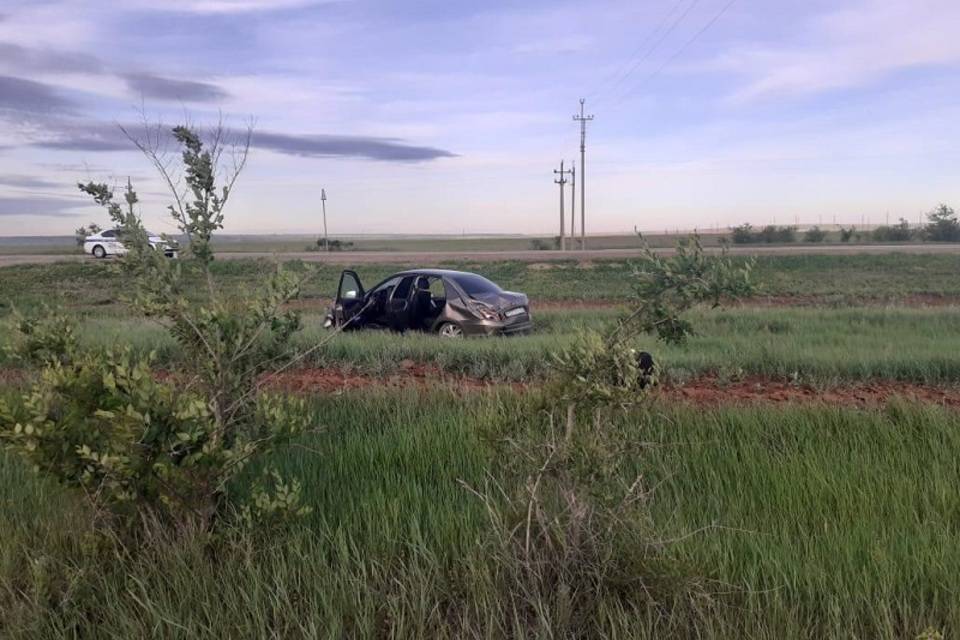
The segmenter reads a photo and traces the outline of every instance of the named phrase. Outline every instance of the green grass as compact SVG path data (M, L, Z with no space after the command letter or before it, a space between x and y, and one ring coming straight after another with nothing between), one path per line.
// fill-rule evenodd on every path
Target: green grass
M670 346L649 338L639 340L636 345L653 353L671 378L680 381L703 374L717 374L727 379L750 374L821 384L877 379L951 385L960 383L960 313L960 307L910 308L897 307L831 308L735 308L694 311L692 318L699 333L682 346ZM536 315L537 328L533 336L447 341L432 335L355 332L343 334L304 361L305 366L332 367L375 375L392 374L407 360L430 365L448 373L495 380L539 380L549 372L551 353L569 343L579 327L601 327L616 317L616 309L586 310L547 310ZM91 347L132 347L144 353L156 351L159 366L175 367L179 356L174 342L159 323L113 317L90 317L80 325L81 343ZM328 336L319 316L307 315L303 331L295 337L297 345L306 350Z
M351 250L362 251L398 251L428 252L441 251L449 252L464 251L531 251L534 239L552 244L553 238L546 236L478 236L386 237L382 238L366 237L339 237L354 244ZM274 236L264 235L228 236L213 239L217 252L302 252L309 246L314 247L318 236L292 234ZM34 254L63 255L79 252L72 236L55 238L18 244L10 239L0 243L0 254ZM612 249L637 248L640 243L636 235L632 234L592 236L588 238L588 246L592 249ZM672 248L678 239L687 236L672 234L652 234L644 237L651 246ZM721 234L704 234L702 239L706 246L718 245Z
M950 299L960 297L960 255L934 254L929 255L887 254L883 255L846 255L762 256L758 259L754 280L762 285L758 300L771 296L800 298L797 302L841 306L862 303L911 301L915 297ZM119 303L124 291L123 281L110 264L86 261L36 265L20 265L0 268L0 314L8 313L12 307L29 308L45 303L65 306L78 313L125 314ZM446 267L476 271L489 277L508 289L526 292L534 302L626 300L631 294L630 279L632 267L629 261L598 260L583 264L575 259L540 263L512 261L488 263L450 262ZM215 263L213 270L227 295L235 295L259 279L276 265L270 260L232 260ZM303 299L323 305L335 293L341 266L290 262L288 266L309 275L303 284ZM396 271L417 265L384 265L360 265L357 270L368 287Z
M481 486L486 475L502 477L488 434L520 436L545 430L547 418L535 410L535 400L504 392L458 399L444 393L352 394L314 399L311 409L326 429L267 462L304 482L306 501L316 509L297 532L260 539L241 536L210 555L198 541L161 544L125 560L95 551L86 514L61 490L37 480L16 461L0 458L0 635L7 637L503 637L512 622L501 618L506 593L495 591L497 564L479 543L491 534L481 507L456 481ZM644 594L635 588L598 604L588 637L810 638L815 637L912 638L930 627L950 637L960 629L960 496L957 492L960 422L956 414L931 407L896 404L867 412L826 406L704 409L662 406L620 416L604 427L612 441L637 443L622 470L625 485L642 473L658 535L676 541L663 547L663 565L701 584L703 597L692 606L658 611L643 608ZM549 637L548 630L531 619L521 624L532 637Z

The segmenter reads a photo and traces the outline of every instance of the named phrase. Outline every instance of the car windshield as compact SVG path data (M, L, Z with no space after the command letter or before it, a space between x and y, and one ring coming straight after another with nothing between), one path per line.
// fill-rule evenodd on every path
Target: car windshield
M474 274L458 274L452 278L463 290L467 294L472 297L478 295L497 293L501 292L500 287L484 277Z

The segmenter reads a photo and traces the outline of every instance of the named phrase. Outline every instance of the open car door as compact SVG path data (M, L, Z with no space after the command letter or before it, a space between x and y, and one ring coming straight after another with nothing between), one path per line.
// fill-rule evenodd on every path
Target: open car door
M365 293L359 277L354 271L346 270L341 273L334 309L334 322L338 327L353 319L365 307ZM360 318L352 321L351 326L358 325Z

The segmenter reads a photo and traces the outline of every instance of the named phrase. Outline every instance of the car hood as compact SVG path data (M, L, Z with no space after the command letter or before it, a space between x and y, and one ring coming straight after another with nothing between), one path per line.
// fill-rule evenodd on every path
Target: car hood
M506 291L502 291L497 293L478 294L471 297L474 299L483 302L498 310L504 310L515 307L528 305L528 298L524 293Z

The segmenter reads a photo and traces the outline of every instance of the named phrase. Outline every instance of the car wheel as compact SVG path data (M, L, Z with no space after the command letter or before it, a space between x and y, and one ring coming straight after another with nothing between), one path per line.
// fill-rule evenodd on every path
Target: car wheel
M453 322L445 322L439 327L438 332L439 336L445 338L463 338L464 334L462 327L458 324Z
M106 251L103 246L99 245L95 245L92 251L92 255L97 258L101 259L106 257Z

